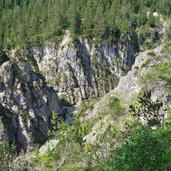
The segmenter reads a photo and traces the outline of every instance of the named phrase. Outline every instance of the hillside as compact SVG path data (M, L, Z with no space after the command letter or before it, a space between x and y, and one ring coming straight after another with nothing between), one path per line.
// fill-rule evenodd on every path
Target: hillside
M48 0L2 0L0 3L0 49L9 49L20 46L31 45L44 45L45 41L56 42L60 42L66 30L70 31L74 39L78 39L81 36L88 39L93 42L102 44L108 42L115 42L120 36L124 39L136 28L143 26L150 27L155 27L157 23L155 18L153 17L152 12L158 12L169 17L171 9L170 10L171 2L168 0L132 0L128 1L124 0L113 0L115 1L107 0L81 0L77 1L73 0L58 0L60 1ZM140 41L142 45L145 41L144 36L150 33L143 32ZM146 15L149 10L150 18Z
M171 105L170 96L170 64L171 57L169 53L166 49L168 49L170 45L164 43L152 50L148 50L141 53L136 57L135 63L127 75L121 78L117 87L102 97L94 98L93 97L83 101L79 107L77 107L77 111L74 115L74 121L71 126L65 123L58 124L59 131L54 132L54 137L50 140L38 151L36 151L30 155L27 160L21 158L19 162L28 162L28 167L33 167L39 170L52 170L56 169L63 170L120 170L121 167L114 167L114 163L110 164L108 160L110 160L111 154L115 148L117 149L120 144L124 143L124 136L129 136L128 130L133 131L137 129L140 131L140 135L139 140L143 143L143 136L149 136L150 140L149 147L144 144L143 146L144 150L144 154L148 153L147 148L157 150L158 158L165 152L159 152L160 149L151 142L154 141L151 136L153 132L160 137L157 131L147 127L139 130L139 129L135 123L136 119L128 112L130 104L137 105L139 97L142 97L144 91L151 91L151 99L154 103L158 98L164 105L160 112L165 113L165 124L169 123L170 113L170 103ZM159 128L159 132L161 133L161 138L160 143L165 143L168 139L167 146L167 155L170 156L170 152L168 149L171 145L169 140L170 134L170 129L169 125L164 128ZM155 169L152 162L152 166L151 171L158 169L164 166L157 166ZM144 135L141 135L145 130L142 129L149 129L150 135L147 131ZM166 170L170 170L170 165L167 165ZM128 166L129 169L121 168L125 170L132 170ZM160 131L165 130L164 134L160 132ZM131 159L131 163L136 162ZM144 162L149 168L148 163ZM167 140L163 139L163 135ZM145 138L146 143L149 142ZM162 163L161 158L159 163ZM153 153L147 155L154 155ZM165 110L166 106L168 110ZM118 151L114 152L118 154Z
M170 75L171 67L171 22L170 18L171 4L170 0L115 0L111 1L89 0L61 0L57 1L51 0L2 0L0 4L0 170L4 171L9 170L19 171L28 170L46 171L63 170L73 171L78 170L133 171L137 170L148 171L169 171L171 167L171 145L170 138L171 96Z

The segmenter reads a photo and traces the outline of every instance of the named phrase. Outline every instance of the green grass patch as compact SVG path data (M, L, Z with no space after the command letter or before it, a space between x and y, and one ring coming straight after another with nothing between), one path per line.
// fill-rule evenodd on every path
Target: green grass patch
M171 43L169 42L167 43L166 43L162 51L162 53L169 53L167 54L171 55Z
M96 103L99 98L97 97L94 97L90 98L88 100L84 100L78 108L77 111L78 115L81 115L85 113L88 109L92 110L94 108L94 104Z
M141 66L141 68L145 68L146 67L151 63L152 59L150 58L146 60Z
M160 63L153 67L151 71L148 73L147 74L145 77L145 79L150 80L154 79L155 78L160 78L164 80L167 80L168 78L171 74L171 61L168 61Z
M75 163L75 164L66 165L59 170L64 171L99 171L99 169L94 167L92 169L91 167L79 166L79 165Z
M118 98L114 97L112 97L109 102L108 105L109 109L109 113L112 115L116 115L114 114L118 115L122 114L124 112L124 108L122 104L121 103L121 102Z
M147 55L152 56L156 56L156 53L152 50L150 50L147 54Z
M70 103L70 99L68 94L64 93L62 94L60 94L59 97L60 100L63 100L69 103Z

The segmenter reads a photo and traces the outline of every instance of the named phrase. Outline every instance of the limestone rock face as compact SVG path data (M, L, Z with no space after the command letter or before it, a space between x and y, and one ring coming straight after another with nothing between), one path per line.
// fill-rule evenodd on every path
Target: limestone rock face
M139 49L137 44L130 40L124 41L118 40L117 44L95 45L84 39L80 39L76 41L72 41L69 35L70 34L66 34L62 42L57 46L50 44L44 48L35 47L30 51L30 55L35 59L38 66L39 71L45 78L49 85L53 87L59 91L59 95L69 100L72 104L76 104L84 99L91 97L103 95L108 92L116 86L118 82L118 78L122 75L125 75L126 71L131 68L135 60L136 55ZM131 36L135 38L137 36L133 34Z
M95 45L87 40L81 38L74 42L70 37L69 33L66 33L62 41L58 44L47 43L44 47L35 46L22 48L23 49L15 49L7 53L0 54L2 59L0 63L0 117L2 118L0 124L0 140L7 140L17 143L18 151L22 150L26 151L32 149L36 145L41 145L46 141L49 128L52 128L51 122L52 112L56 112L62 115L64 106L71 104L77 104L83 100L92 97L102 96L108 92L116 86L120 77L126 74L133 64L137 53L139 49L137 44L131 40L137 36L133 34L129 36L131 37L125 41L119 40L114 44L109 44ZM60 101L58 98L60 95Z
M154 56L150 54L151 50L148 50L143 52L138 55L134 64L131 70L132 71L129 71L127 75L121 78L119 83L115 90L114 89L114 94L115 94L123 101L125 105L129 106L134 97L135 98L141 91L146 90L151 90L152 92L152 100L156 100L159 99L163 101L167 101L167 97L169 96L169 93L166 87L167 82L161 79L157 78L157 74L155 79L151 80L145 77L147 73L151 72L151 70L158 64L162 64L160 63L170 61L171 57L171 56L163 57L162 61L161 59L160 61L160 56L164 56L163 51L163 45L161 45L153 49Z
M48 133L49 128L51 128L51 124L50 119L51 119L52 111L62 113L62 109L60 106L57 94L55 90L51 87L48 87L44 78L40 74L36 73L31 70L31 66L28 61L24 60L19 62L11 63L11 61L4 62L0 67L0 74L1 78L0 83L0 115L1 119L0 128L0 140L8 140L17 144L18 150L29 150L36 144L41 145L46 141Z
M115 97L120 100L126 110L129 111L129 105L133 103L135 98L139 95L145 91L151 91L151 100L154 101L158 100L163 102L164 106L160 110L165 116L166 123L168 115L170 118L171 100L171 94L169 85L171 77L171 75L169 71L161 67L161 71L155 70L157 66L166 66L170 63L171 59L171 55L166 53L163 44L152 50L147 50L143 52L139 53L139 54L136 58L135 62L131 69L126 76L121 77L117 87L112 90L95 103L93 107L85 112L84 117L80 119L83 122L90 122L94 119L93 127L91 131L84 137L85 142L89 143L93 143L98 141L97 137L101 134L103 134L109 125L118 125L121 130L126 120L128 119L128 121L134 119L128 114L121 116L115 115L114 120L109 113L109 108L110 100ZM160 73L164 72L164 77L160 77ZM152 74L151 78L146 76ZM166 65L161 65L164 64Z

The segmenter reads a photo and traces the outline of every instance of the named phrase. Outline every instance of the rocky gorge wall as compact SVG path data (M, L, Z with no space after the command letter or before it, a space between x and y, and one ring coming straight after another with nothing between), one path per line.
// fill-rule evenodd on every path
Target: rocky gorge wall
M43 47L36 46L32 47L27 47L20 49L16 49L6 53L1 54L0 67L0 115L1 119L0 126L0 141L9 141L16 144L18 148L18 151L28 151L32 149L37 145L41 145L48 139L48 130L52 128L51 122L52 112L62 114L65 106L69 104L73 105L91 97L101 96L108 92L116 86L120 77L126 74L127 70L130 70L134 62L139 49L138 44L131 39L137 37L134 32L127 41L118 40L117 44L95 45L88 42L88 40L82 39L75 41L71 39L68 32L64 37L62 42L57 45L50 43Z
M1 119L0 134L0 140L7 140L13 143L17 144L18 150L29 150L34 147L35 144L40 145L44 143L47 139L48 131L51 127L50 118L51 120L52 111L62 114L62 109L59 103L58 97L55 91L52 87L48 87L44 79L40 74L36 73L31 70L31 66L28 61L18 61L18 63L11 63L11 61L7 61L0 66L0 115Z
M29 50L29 54L35 59L38 67L39 72L44 76L48 84L58 91L58 95L68 100L71 104L76 104L81 101L90 97L103 95L108 92L116 86L118 82L120 76L125 75L131 68L135 60L135 58L139 50L138 43L134 40L137 40L137 35L133 31L129 38L125 41L120 39L114 44L107 44L97 45L91 44L88 40L79 38L81 39L73 42L70 36L67 32L64 37L62 42L58 45L51 44L47 45L44 49L39 47L35 47Z

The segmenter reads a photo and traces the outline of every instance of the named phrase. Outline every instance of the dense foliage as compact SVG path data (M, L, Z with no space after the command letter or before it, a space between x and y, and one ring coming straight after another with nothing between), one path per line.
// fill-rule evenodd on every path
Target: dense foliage
M124 132L123 141L120 146L114 148L113 152L109 161L106 168L107 170L111 170L120 171L120 170L127 171L159 171L163 170L168 171L171 169L171 141L170 143L171 135L171 127L170 123L164 124L163 114L161 115L160 109L163 108L163 103L158 100L155 102L151 102L151 92L145 92L143 96L139 98L138 102L141 105L137 106L131 105L130 108L132 113L134 117L139 119L131 125L125 125L126 131ZM142 118L144 119L143 123L141 122ZM160 125L163 124L163 127Z
M9 49L16 46L24 44L42 43L46 40L59 41L66 30L70 30L74 38L80 35L84 37L91 38L101 39L110 41L114 41L117 37L121 36L126 35L133 29L142 25L148 24L150 26L155 26L155 20L152 14L148 20L147 15L148 10L152 12L157 11L163 14L170 15L171 9L171 0L99 0L78 0L80 1L72 0L5 0L1 0L0 5L0 49Z
M140 97L138 101L139 102L139 106L138 107L136 106L130 105L130 112L134 113L133 114L133 116L137 117L138 119L142 119L144 124L148 125L149 127L156 126L163 126L164 122L165 111L161 111L161 108L163 108L163 103L158 100L155 102L151 101L151 91L147 92L144 93L143 97Z
M169 126L164 127L166 128L161 128L153 130L147 127L140 125L133 128L132 127L131 133L127 134L125 139L121 146L114 150L112 158L113 159L109 161L107 168L107 170L111 170L120 171L120 170L127 171L159 171L163 170L168 171L171 169L171 141L170 143L171 135L171 127Z
M1 171L5 171L10 170L12 162L13 157L12 153L14 149L15 148L7 143L0 143L0 169Z
M117 125L118 124L110 125L104 134L99 137L96 143L92 144L87 143L83 140L85 136L92 131L94 121L90 122L80 122L80 118L87 109L91 109L93 104L91 101L85 102L82 104L79 110L79 118L76 118L72 125L68 125L64 123L59 124L59 132L54 133L56 138L61 140L53 151L50 151L42 156L37 157L36 163L43 163L39 166L40 170L55 170L56 166L63 170L87 170L126 171L159 171L163 170L168 171L171 169L171 125L168 123L162 126L160 122L164 122L157 117L161 117L159 108L163 108L162 102L158 101L154 102L150 101L151 96L151 92L145 92L143 96L138 99L139 105L130 105L131 112L135 119L128 123L126 122L122 122L122 126L124 123L124 129L120 129ZM111 98L109 105L109 111L114 117L120 113L123 115L123 109L117 98ZM146 122L142 124L140 117L144 118ZM157 119L151 125L151 118L153 121L156 117ZM109 149L103 146L104 143ZM84 162L84 165L80 164Z

